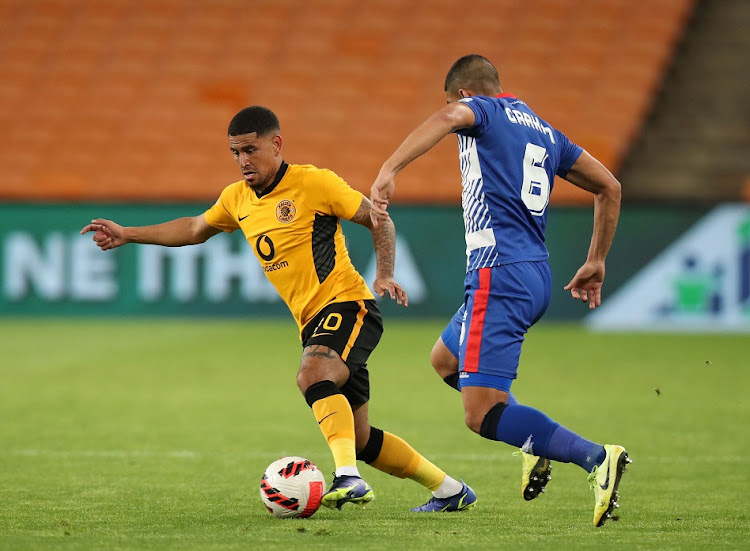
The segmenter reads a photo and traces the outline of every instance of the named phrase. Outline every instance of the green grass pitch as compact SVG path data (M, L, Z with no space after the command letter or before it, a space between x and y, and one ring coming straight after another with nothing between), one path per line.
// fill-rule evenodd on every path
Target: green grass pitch
M750 379L748 336L594 335L577 326L541 325L528 334L515 391L521 401L540 408L559 422L598 442L625 444L634 462L622 481L620 519L596 530L591 524L593 498L584 473L576 466L555 464L546 495L527 503L520 497L520 462L508 445L483 440L464 427L459 395L444 385L430 369L427 355L443 323L386 321L386 334L371 359L372 398L370 408L372 424L398 434L456 478L463 477L479 494L478 507L458 514L415 515L408 511L431 496L413 481L395 479L362 464L361 471L376 492L376 500L365 510L347 505L343 511L321 510L307 520L277 520L268 514L259 500L259 479L267 464L283 455L302 455L316 462L329 480L333 465L327 446L294 382L301 350L292 321L118 319L4 320L0 324L0 549L487 549L502 548L595 549L608 548L649 549L746 548L748 543Z

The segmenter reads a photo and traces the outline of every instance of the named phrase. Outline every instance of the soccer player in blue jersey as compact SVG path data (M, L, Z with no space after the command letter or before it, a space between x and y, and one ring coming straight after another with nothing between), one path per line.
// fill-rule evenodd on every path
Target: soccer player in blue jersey
M594 525L601 527L617 506L618 486L629 459L626 451L621 445L602 445L586 440L534 408L509 401L510 388L515 378L525 333L545 312L551 296L551 275L544 238L550 192L556 174L594 194L594 228L587 259L564 289L593 308L599 306L607 256L619 217L621 191L619 182L601 163L539 117L523 101L502 90L496 68L484 57L470 54L455 61L444 81L448 104L427 119L411 133L383 165L371 189L373 223L388 219L387 207L395 188L395 175L451 132L458 136L467 257L464 304L465 312L461 329L459 355L459 380L467 427L486 438L505 442L533 455L561 462L573 462L587 471L595 494Z

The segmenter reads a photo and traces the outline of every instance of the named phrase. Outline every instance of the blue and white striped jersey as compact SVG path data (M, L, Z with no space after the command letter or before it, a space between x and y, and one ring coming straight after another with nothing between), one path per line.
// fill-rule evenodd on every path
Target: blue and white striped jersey
M564 177L583 151L563 134L536 116L524 102L509 94L502 94L496 97L474 96L459 100L474 110L475 122L473 127L457 131L462 182L462 200L466 237L467 271L520 261L546 260L548 256L544 237L549 199L555 175Z

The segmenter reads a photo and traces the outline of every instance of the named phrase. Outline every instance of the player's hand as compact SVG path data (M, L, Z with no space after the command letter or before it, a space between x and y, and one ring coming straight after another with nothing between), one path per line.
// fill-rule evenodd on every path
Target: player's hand
M601 290L605 273L605 265L603 261L588 261L578 269L573 279L563 288L570 291L573 298L588 303L590 310L600 306L601 302Z
M394 191L395 183L392 173L385 173L381 171L371 188L371 196L370 198L372 206L370 214L373 224L376 228L380 222L389 219L389 214L387 208Z
M127 243L125 236L124 228L118 224L110 220L102 219L96 219L90 224L84 227L79 233L84 234L90 232L95 232L93 236L93 241L103 250L107 250L115 248Z
M389 295L391 299L396 300L397 304L408 307L408 297L406 291L392 278L376 278L373 284L374 291L381 297Z

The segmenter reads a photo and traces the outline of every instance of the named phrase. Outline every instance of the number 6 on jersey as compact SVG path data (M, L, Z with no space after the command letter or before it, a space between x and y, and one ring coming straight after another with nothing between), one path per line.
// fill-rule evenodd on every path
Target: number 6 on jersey
M547 158L547 152L545 148L531 143L527 143L523 163L523 179L521 191L521 198L533 216L542 216L549 202L550 188L550 183L548 175L543 165L544 162Z

